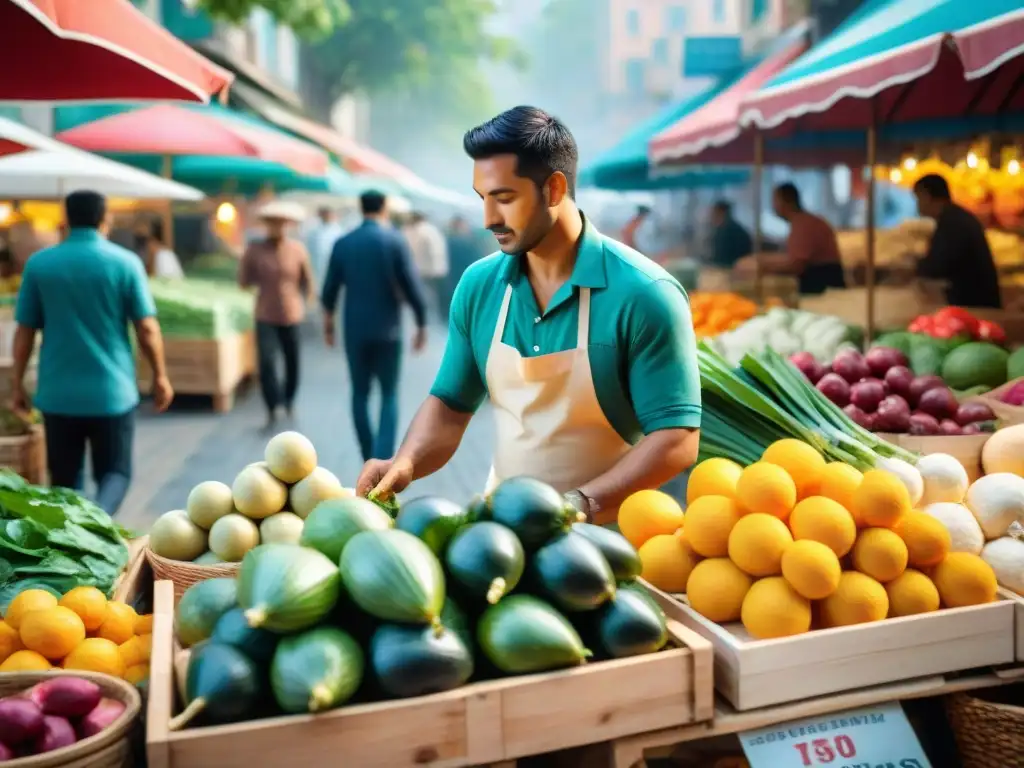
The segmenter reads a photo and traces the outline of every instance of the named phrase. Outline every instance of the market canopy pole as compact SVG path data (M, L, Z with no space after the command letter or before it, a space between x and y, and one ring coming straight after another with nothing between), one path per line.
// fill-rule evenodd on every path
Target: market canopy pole
M168 199L163 210L165 246L169 249L174 251L174 233L173 228L174 222L173 215L172 202ZM165 154L162 159L162 174L165 179L173 179L173 156ZM155 272L155 259L151 267Z
M866 270L865 277L866 303L865 345L869 345L874 337L875 305L875 206L876 184L874 169L877 161L877 116L875 100L872 96L871 105L872 121L866 132L867 143L866 152L867 157L868 177L866 192Z
M762 221L763 189L762 185L763 175L764 148L763 135L759 129L755 127L753 138L754 157L752 175L753 192L752 196L753 216L753 247L755 256L755 301L760 306L764 305L764 273L760 256L763 246Z

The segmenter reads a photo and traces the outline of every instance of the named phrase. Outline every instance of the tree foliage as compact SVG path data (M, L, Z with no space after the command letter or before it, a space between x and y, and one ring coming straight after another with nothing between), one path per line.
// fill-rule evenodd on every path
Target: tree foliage
M313 39L324 37L350 17L351 9L348 0L192 0L197 8L205 12L215 19L237 25L245 22L254 10L261 8L267 11L280 23L291 28L301 36Z

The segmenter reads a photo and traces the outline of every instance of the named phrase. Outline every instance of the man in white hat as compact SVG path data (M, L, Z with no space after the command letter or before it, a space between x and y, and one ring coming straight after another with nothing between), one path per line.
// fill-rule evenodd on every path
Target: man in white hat
M257 288L256 326L259 380L268 414L268 428L274 425L282 407L291 418L299 380L300 326L305 316L306 302L314 300L315 288L309 254L300 240L288 236L288 227L304 219L302 206L284 201L271 201L260 208L257 215L264 225L267 236L251 243L242 258L239 268L239 284L244 288ZM283 357L285 370L283 385L278 375L276 362Z

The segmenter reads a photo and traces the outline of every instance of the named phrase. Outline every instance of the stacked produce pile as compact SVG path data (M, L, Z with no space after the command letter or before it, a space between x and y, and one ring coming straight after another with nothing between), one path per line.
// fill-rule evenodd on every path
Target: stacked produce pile
M184 266L184 270L188 278L236 284L240 260L231 254L212 253L200 255L189 261Z
M770 349L785 356L799 352L809 353L818 361L829 361L842 349L855 349L862 337L862 331L848 325L838 317L791 309L775 308L762 315L753 317L729 332L721 334L707 341L708 347L732 365L738 365L746 354L758 354Z
M231 486L219 481L205 481L194 487L187 498L185 509L167 512L155 521L150 533L149 545L153 553L172 560L195 562L206 565L241 561L246 553L261 543L297 543L302 535L304 521L321 501L353 495L353 490L345 489L334 474L319 466L315 447L306 437L296 432L284 432L273 437L265 447L265 460L245 467L235 478Z
M864 356L854 350L844 350L837 355L827 367L804 353L793 355L790 360L822 394L839 407L857 424L867 430L885 433L908 433L914 435L949 435L978 434L995 430L995 416L990 407L981 402L968 400L962 403L941 376L933 375L915 375L908 365L908 357L901 351L892 347L874 346Z
M79 586L93 586L106 595L111 594L115 582L128 562L128 548L120 531L105 512L71 490L33 486L9 470L0 468L0 607L4 613L17 594L28 589L40 589L59 597Z
M276 713L313 713L336 708L349 701L409 697L454 689L473 680L575 667L590 658L620 658L659 651L669 640L664 615L635 579L641 568L636 550L618 533L579 522L556 490L530 478L513 478L467 509L442 499L427 497L405 503L396 520L367 499L348 497L322 501L308 517L299 544L262 544L245 555L237 579L208 579L189 588L180 600L175 620L177 638L191 649L184 681L185 710L171 723L174 730L198 719L207 723L233 722Z
M252 294L237 287L220 282L190 279L180 280L165 280L155 279L149 282L163 333L169 337L195 339L216 339L250 330L254 324L254 298Z
M118 601L108 600L102 592L94 587L75 587L59 599L48 591L37 589L25 589L13 599L0 624L0 672L45 671L56 668L104 673L137 684L148 679L153 615L139 616L131 606Z
M995 601L998 581L974 535L979 524L960 499L988 511L977 514L1000 517L999 529L1006 516L1024 517L1024 493L1016 494L1012 513L1005 506L1010 494L992 487L971 487L976 497L972 501L964 468L952 457L938 453L923 458L918 469L906 466L899 476L882 468L860 472L840 462L829 462L807 443L787 438L769 446L759 461L745 468L720 457L698 464L688 481L686 513L651 515L649 508L624 504L619 514L619 528L640 551L645 579L665 590L686 593L691 608L716 623L740 622L752 638L766 639ZM652 547L660 551L657 558L645 557Z
M695 292L689 295L694 328L697 338L711 337L732 330L757 314L757 304L735 293Z
M54 752L101 733L116 722L126 710L125 705L114 699L103 697L101 688L94 682L79 677L63 676L43 681L25 691L0 699L0 762Z

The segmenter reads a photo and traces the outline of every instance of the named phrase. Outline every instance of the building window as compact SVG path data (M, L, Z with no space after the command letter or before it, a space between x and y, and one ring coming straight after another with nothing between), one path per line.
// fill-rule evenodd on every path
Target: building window
M645 92L645 69L646 69L644 60L640 59L631 59L626 61L625 68L626 90L631 94L641 94Z
M682 5L672 5L667 10L666 26L670 32L680 33L685 31L686 23L686 8Z
M652 58L655 63L661 65L667 64L669 60L669 43L667 38L658 38L653 41L652 48Z
M726 20L725 0L712 0L712 19L715 24L724 24Z
M639 36L641 32L640 23L640 14L638 9L630 9L626 15L626 26L628 34L634 37Z
M751 22L755 24L761 21L768 10L768 4L767 0L752 0L751 5Z

